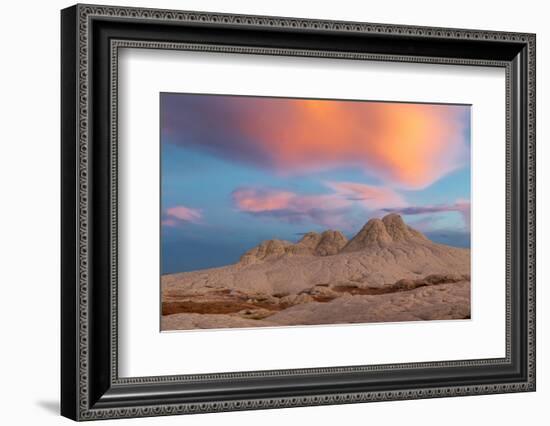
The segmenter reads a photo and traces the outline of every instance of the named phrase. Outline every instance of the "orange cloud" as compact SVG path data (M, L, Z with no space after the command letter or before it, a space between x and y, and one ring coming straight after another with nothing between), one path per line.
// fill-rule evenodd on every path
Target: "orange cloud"
M222 158L249 164L284 174L297 174L335 169L341 167L360 168L366 174L394 187L413 189L425 188L447 174L467 164L469 160L469 106L459 105L322 100L211 95L162 95L162 130L169 142L186 146L192 145Z
M290 173L320 170L341 166L360 166L365 172L400 187L415 189L426 187L448 173L464 165L468 158L468 146L464 139L465 122L457 112L465 107L442 105L304 100L271 100L280 103L277 107L242 116L237 123L243 135L256 142L271 165L277 170Z

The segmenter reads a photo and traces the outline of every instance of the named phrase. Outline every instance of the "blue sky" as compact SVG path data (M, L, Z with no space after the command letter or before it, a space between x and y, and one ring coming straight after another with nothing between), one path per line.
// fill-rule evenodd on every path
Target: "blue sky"
M162 93L161 98L161 218L162 274L227 265L236 262L244 252L266 239L274 238L297 241L304 232L338 229L351 237L368 219L396 211L402 214L407 223L425 233L435 241L469 248L470 174L470 107L461 105L438 105L372 102L360 102Z

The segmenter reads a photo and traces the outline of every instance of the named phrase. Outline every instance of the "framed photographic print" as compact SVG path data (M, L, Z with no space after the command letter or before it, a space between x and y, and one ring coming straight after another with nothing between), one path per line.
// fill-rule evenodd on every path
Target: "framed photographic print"
M62 42L62 415L75 420L84 420L530 391L535 391L535 35L487 31L85 5L77 5L61 11Z

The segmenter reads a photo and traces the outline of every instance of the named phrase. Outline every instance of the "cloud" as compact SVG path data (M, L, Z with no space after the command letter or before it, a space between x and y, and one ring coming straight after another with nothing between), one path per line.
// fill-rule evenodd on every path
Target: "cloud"
M177 226L182 223L192 223L196 224L201 223L202 219L202 214L201 210L188 207L182 205L178 205L173 207L167 208L165 212L165 218L160 222L164 226L168 226L173 227Z
M167 227L176 227L178 224L179 223L175 220L171 218L167 218L162 220L161 221L161 225Z
M297 223L310 222L329 227L342 227L346 228L350 225L345 221L345 211L352 203L336 194L308 195L300 195L293 192L262 188L239 188L232 193L233 201L236 207L241 211L258 216L275 218L288 223Z
M369 210L376 210L391 207L404 207L406 203L402 196L390 188L379 187L359 183L349 182L338 182L331 181L324 183L329 187L350 201L356 201L360 203Z
M291 223L313 222L320 225L346 229L351 226L349 216L354 207L361 206L363 210L372 211L388 205L399 207L405 205L405 201L396 193L392 190L359 183L347 182L326 182L325 184L332 191L324 194L308 195L299 194L289 191L267 188L256 188L246 187L235 190L232 194L234 204L238 210L254 215L274 218Z
M469 143L467 133L469 122L469 106L402 103L331 101L301 99L169 94L162 94L162 134L169 142L206 151L214 155L284 174L298 174L344 167L356 167L388 184L406 189L420 189L428 186L447 174L467 164L469 160Z
M470 230L471 212L471 206L468 200L459 199L454 204L445 204L422 206L409 206L401 208L384 208L382 211L398 213L405 215L414 215L447 212L459 212L462 216L466 230ZM427 219L427 221L431 221L431 219Z
M255 213L269 211L274 211L287 209L291 205L296 202L297 195L288 191L273 190L267 189L243 188L235 190L232 194L233 200L240 210Z

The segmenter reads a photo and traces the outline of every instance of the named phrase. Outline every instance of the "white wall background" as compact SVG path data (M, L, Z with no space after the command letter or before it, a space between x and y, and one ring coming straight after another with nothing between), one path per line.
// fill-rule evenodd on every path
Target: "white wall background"
M73 3L65 1L52 0L47 2L31 1L11 2L2 5L0 84L0 194L2 202L0 210L0 323L2 340L0 346L0 416L3 424L69 424L68 420L58 416L59 392L59 24L59 10ZM550 294L546 286L550 276L550 229L544 218L550 217L550 169L544 165L550 158L550 149L546 143L550 130L546 117L550 114L550 96L548 82L550 71L550 34L544 2L539 0L510 1L506 0L445 2L428 0L381 2L352 1L240 0L131 0L110 1L104 0L102 4L118 4L137 6L376 22L533 32L537 33L538 161L538 389L536 393L320 407L148 419L118 420L119 424L257 425L313 423L317 425L349 424L468 425L483 421L501 425L546 424L550 398L550 316L547 309L550 305Z

